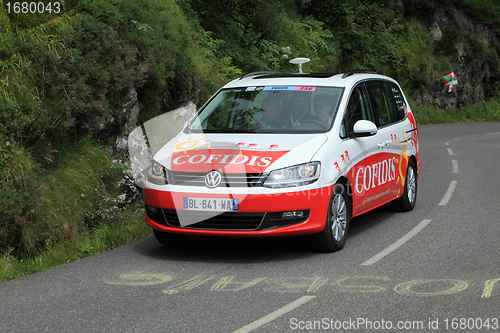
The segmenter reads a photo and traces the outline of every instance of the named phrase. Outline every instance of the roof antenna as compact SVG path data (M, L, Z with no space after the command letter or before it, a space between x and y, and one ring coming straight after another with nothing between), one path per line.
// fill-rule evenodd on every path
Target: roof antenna
M289 62L293 64L298 64L299 66L299 73L303 73L302 68L302 64L305 63L309 62L311 60L308 58L295 58L289 61Z

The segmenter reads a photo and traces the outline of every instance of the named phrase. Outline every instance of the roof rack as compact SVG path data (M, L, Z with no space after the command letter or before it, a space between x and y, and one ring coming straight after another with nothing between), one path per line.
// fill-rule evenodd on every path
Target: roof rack
M257 72L253 72L246 74L239 79L241 80L250 77L259 75L268 74L288 74L291 72L281 71L255 71Z
M357 69L355 70L350 70L344 73L342 77L342 79L344 79L352 75L358 73L362 73L375 74L384 75L378 72L365 69Z

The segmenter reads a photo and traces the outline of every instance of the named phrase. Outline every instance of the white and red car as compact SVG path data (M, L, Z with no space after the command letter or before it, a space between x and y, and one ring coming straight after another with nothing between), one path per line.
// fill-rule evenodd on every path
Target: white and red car
M343 74L251 73L224 86L203 106L180 133L155 154L154 162L145 187L146 223L153 228L157 240L163 244L175 243L189 235L238 236L258 237L315 234L315 242L322 251L337 251L345 245L351 218L390 202L398 210L408 211L413 209L416 201L418 176L420 168L418 152L418 133L416 123L404 94L396 81L380 74L352 71Z

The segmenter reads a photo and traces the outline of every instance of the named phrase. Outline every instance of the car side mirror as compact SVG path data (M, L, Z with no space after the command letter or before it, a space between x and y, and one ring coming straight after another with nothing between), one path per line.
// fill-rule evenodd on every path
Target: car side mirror
M371 136L377 134L378 130L376 124L371 121L365 120L358 120L354 125L353 130L350 134L351 137L364 137Z

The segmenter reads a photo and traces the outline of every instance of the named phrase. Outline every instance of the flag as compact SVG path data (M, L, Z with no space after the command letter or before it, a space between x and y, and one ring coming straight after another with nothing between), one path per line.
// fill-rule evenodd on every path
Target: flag
M454 72L444 76L444 79L447 81L445 85L442 90L442 94L443 93L447 90L447 92L452 92L452 93L456 92L458 83L457 78Z

